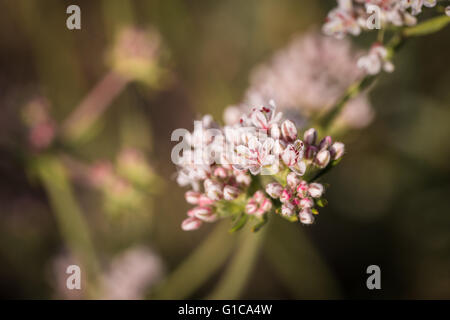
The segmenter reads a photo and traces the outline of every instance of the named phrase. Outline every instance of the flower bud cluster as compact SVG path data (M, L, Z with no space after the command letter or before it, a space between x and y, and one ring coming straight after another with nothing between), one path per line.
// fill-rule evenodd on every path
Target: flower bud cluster
M341 142L333 142L330 136L325 137L317 143L317 131L313 128L307 130L304 134L305 152L305 159L311 163L315 164L318 168L324 168L332 161L340 159L343 155L345 151L345 145Z
M288 173L286 180L286 187L284 187L278 183L271 183L266 186L266 191L272 198L277 199L282 203L280 212L282 216L289 218L292 217L297 216L300 222L304 224L312 224L314 221L313 213L317 213L317 210L314 209L315 205L314 199L318 199L321 198L324 192L324 188L322 184L316 183L308 183L292 173Z

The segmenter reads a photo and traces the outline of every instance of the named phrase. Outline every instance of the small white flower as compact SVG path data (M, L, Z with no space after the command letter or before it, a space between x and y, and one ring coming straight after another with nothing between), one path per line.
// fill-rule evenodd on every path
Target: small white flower
M284 150L281 156L284 163L293 171L297 174L301 176L305 173L306 169L306 164L302 161L303 155L303 150L304 146L302 140L296 140L293 144L289 144Z
M249 141L248 146L242 145L237 146L236 150L238 157L238 162L234 167L239 170L244 169L249 169L252 174L255 175L259 174L261 172L261 168L271 166L275 163L276 158L275 155L271 154L271 151L274 145L274 141L271 137L266 139L261 143L256 137L252 137Z
M260 129L269 130L272 124L276 124L280 121L282 117L282 113L276 113L276 107L273 101L270 101L269 106L264 106L260 108L256 108L251 112L250 118L252 122L255 127Z

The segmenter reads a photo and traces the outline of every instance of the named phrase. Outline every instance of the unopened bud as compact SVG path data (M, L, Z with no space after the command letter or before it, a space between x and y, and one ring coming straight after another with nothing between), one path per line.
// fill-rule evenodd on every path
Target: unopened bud
M199 219L192 217L188 218L186 218L182 223L181 228L186 231L196 230L197 229L201 226L202 222Z
M308 159L313 159L317 153L318 152L318 148L317 147L312 145L308 145L306 148L304 155L305 158Z
M292 196L289 190L285 189L284 189L281 194L280 197L280 201L284 203L289 202Z
M308 191L308 185L306 181L301 181L299 185L297 186L297 190L298 196L300 196L302 198L306 196L306 192Z
M294 123L293 122L289 120L286 120L282 123L281 128L281 132L284 139L290 141L294 141L297 137L297 130Z
M300 200L299 206L302 208L312 208L314 205L314 201L310 198L304 198Z
M321 141L319 145L319 148L320 150L324 149L328 149L332 144L332 138L329 136L325 136L327 137L324 137Z
M335 142L330 148L330 153L333 160L336 160L342 157L344 153L345 149L345 145L343 143L339 142Z
M223 191L223 195L224 199L230 201L234 199L239 195L240 191L238 188L231 186L225 186L224 190Z
M256 202L252 199L248 201L245 207L245 210L247 214L253 214L257 211L258 207Z
M213 222L217 220L217 216L213 211L211 207L197 207L188 211L188 216L197 218L198 219L207 222Z
M294 206L290 203L286 203L281 206L281 214L284 216L292 216L294 213Z
M292 190L296 190L295 189L300 182L301 180L295 172L292 172L288 174L286 179L288 187L289 186Z
M330 160L330 152L326 149L324 149L320 151L319 152L316 156L315 161L318 166L322 168L323 168L327 166Z
M187 191L185 194L185 198L188 203L193 204L198 204L201 193L193 191Z
M309 185L308 192L312 198L320 198L322 195L324 191L324 188L322 184L316 183L312 183Z
M306 224L311 224L314 222L314 218L310 209L308 208L304 208L306 209L301 210L299 214L299 218L301 223Z
M271 183L266 186L266 193L270 195L273 198L279 198L283 190L283 188L281 184L277 183Z
M317 131L313 128L309 128L311 129L306 130L304 134L304 142L310 145L315 145L317 137Z
M272 207L272 202L267 198L265 198L262 202L260 206L260 211L264 213L268 212Z
M214 171L214 176L218 177L223 179L227 177L227 170L225 168L221 167L217 167Z

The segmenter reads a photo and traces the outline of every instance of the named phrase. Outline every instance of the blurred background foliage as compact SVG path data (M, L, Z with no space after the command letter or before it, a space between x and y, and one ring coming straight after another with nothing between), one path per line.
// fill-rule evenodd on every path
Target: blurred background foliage
M377 117L369 127L345 136L347 153L340 166L329 174L328 207L322 210L315 226L306 227L273 218L266 230L254 235L245 230L229 235L230 220L207 226L196 232L181 232L180 224L188 208L181 190L174 181L175 168L170 159L171 148L170 133L177 128L192 128L192 120L206 112L221 120L224 107L240 101L248 85L250 71L288 43L295 34L320 26L335 1L264 0L228 1L135 0L59 1L0 0L0 215L0 298L95 298L116 297L101 283L107 279L117 280L113 260L130 248L139 247L151 252L151 258L129 258L124 274L132 278L136 268L147 264L159 270L140 298L450 298L450 146L448 139L450 132L450 29L408 42L395 59L396 72L382 75L369 95ZM134 55L133 66L118 66L114 61L121 31L138 26L152 44L158 41L158 48L135 49L155 64L142 66ZM37 149L30 145L24 111L31 101L42 106L37 108L52 115L40 132L58 135L49 147ZM87 97L94 97L94 105L104 105L83 138L72 139L64 135L64 123L80 105L92 103ZM87 285L79 297L64 289L65 263L54 263L61 258L81 263ZM366 288L366 267L372 264L380 265L382 272L382 290L370 291ZM82 13L82 30L66 29L66 6L78 3ZM361 37L356 43L364 47L372 40ZM137 74L120 74L125 68L138 70Z

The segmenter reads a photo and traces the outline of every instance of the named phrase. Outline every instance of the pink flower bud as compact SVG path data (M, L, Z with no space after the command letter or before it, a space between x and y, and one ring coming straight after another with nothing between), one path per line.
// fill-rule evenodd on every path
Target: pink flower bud
M257 203L261 203L265 198L264 193L260 190L259 190L254 193L253 198Z
M333 160L336 160L342 157L345 151L345 146L343 143L339 142L335 142L330 148L330 153Z
M223 195L224 199L230 201L234 199L239 195L240 191L238 188L231 186L225 186L224 190L223 191Z
M330 160L330 152L326 149L322 149L316 156L315 161L318 166L322 168L326 167L328 164Z
M194 217L198 214L206 214L211 212L211 208L209 207L203 207L197 206L197 207L190 209L187 213L188 216L190 217Z
M306 209L301 210L299 214L299 218L301 223L306 224L311 224L314 222L314 218L310 209L308 208L304 208Z
M295 172L292 172L288 174L287 177L286 182L287 180L287 185L293 190L295 190L297 186L300 182L301 180L297 175Z
M199 198L201 195L201 193L193 191L187 191L185 194L185 198L188 203L193 204L198 204L199 200Z
M213 180L208 179L206 181L205 179L204 185L207 197L211 199L212 200L216 201L221 199L223 195L222 187L220 183L212 181Z
M245 210L247 214L253 214L257 212L258 207L256 203L253 199L250 199L247 203L245 207Z
M309 186L308 191L309 195L314 198L320 198L322 195L324 191L324 188L322 184L316 183L311 183Z
M289 190L285 189L284 189L281 194L280 197L280 201L283 203L289 202L292 196Z
M206 179L203 184L204 185L204 189L207 190L215 183L210 179Z
M272 203L269 199L265 198L262 202L260 206L260 209L261 213L265 213L269 211L272 207Z
M251 181L251 177L248 175L244 173L240 173L236 175L236 182L240 184L246 185L246 186L250 185Z
M300 197L304 197L305 196L308 189L308 185L306 181L301 181L299 185L297 187L297 192Z
M314 201L310 198L304 198L300 200L299 206L302 208L312 208L314 205Z
M282 123L281 128L281 132L284 139L288 141L294 141L297 137L297 130L293 122L289 120L286 120Z
M202 222L196 218L190 217L191 218L187 218L182 222L181 226L184 231L189 231L198 229L201 226Z
M273 198L279 198L283 190L283 188L281 184L277 183L271 183L266 186L266 193L270 195Z
M274 140L278 140L280 137L281 133L278 125L276 124L272 124L270 127L270 135Z
M313 159L317 153L318 152L318 148L317 147L312 145L308 145L306 148L304 155L306 159Z
M317 137L317 131L313 128L309 128L311 129L306 130L304 134L304 139L305 143L309 144L310 145L315 145Z
M290 203L289 202L284 204L281 207L281 214L284 216L292 216L294 213L294 206Z
M332 138L329 136L325 136L327 137L324 137L321 141L319 145L319 148L320 150L324 149L328 149L332 144Z
M214 203L214 200L211 199L206 196L206 195L203 194L199 197L197 205L198 204L200 206L205 206L210 205Z
M223 179L227 177L227 172L225 168L221 167L217 167L214 171L213 175L215 176Z
M217 220L217 216L213 211L211 207L197 207L188 211L188 216L197 218L198 219L207 222L213 222Z

